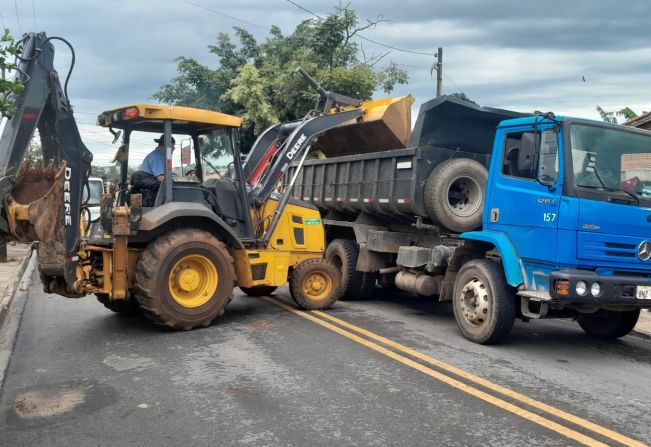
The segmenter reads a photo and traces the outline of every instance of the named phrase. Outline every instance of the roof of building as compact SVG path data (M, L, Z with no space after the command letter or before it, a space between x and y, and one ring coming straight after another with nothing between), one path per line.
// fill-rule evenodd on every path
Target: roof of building
M628 120L623 123L625 125L636 127L640 127L645 124L651 122L651 110L650 112L646 112L634 118Z

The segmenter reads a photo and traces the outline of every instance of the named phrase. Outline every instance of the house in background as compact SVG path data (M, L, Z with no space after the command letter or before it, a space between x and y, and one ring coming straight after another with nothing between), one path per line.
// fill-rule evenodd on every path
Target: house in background
M645 112L641 114L641 115L626 121L622 124L643 129L647 130L651 130L651 112Z

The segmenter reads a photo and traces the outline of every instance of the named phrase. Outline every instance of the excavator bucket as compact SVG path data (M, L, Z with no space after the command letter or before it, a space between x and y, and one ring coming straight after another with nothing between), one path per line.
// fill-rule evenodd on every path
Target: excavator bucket
M414 101L412 95L402 97L381 99L362 102L360 108L364 111L361 119L339 126L324 133L311 147L315 150L319 150L329 157L335 156L375 152L406 147L409 140L411 125L411 106Z
M63 226L65 170L65 162L58 166L51 162L45 166L39 161L34 167L27 159L22 165L16 177L13 188L5 197L7 219L11 232L17 240L24 242L40 241L45 242L62 241L64 237Z

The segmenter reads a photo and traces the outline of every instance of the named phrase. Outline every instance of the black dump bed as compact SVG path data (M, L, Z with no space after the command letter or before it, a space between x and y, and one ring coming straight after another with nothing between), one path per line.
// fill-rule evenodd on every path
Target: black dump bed
M488 167L496 126L503 120L526 115L521 113L505 110L482 107L456 97L443 96L426 102L422 105L407 148L363 154L353 154L324 159L306 160L303 168L298 174L293 190L294 198L312 203L324 211L336 211L355 214L363 212L391 217L401 220L413 220L417 217L427 217L423 199L423 186L433 168L438 164L451 158L473 158ZM296 167L292 166L289 171L286 180L293 177Z

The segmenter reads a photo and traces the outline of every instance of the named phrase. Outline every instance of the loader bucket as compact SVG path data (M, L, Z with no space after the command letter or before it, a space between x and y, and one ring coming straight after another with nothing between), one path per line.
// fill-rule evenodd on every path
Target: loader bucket
M62 241L64 236L63 225L65 169L65 162L56 167L51 161L46 167L40 161L33 167L28 159L22 165L16 177L14 186L5 198L7 218L11 232L16 239L22 242L42 241L47 242L58 240Z
M322 151L327 157L375 152L406 147L409 139L411 124L411 106L415 100L412 96L408 96L367 101L360 106L364 113L361 120L342 125L324 133L312 146L313 149Z

